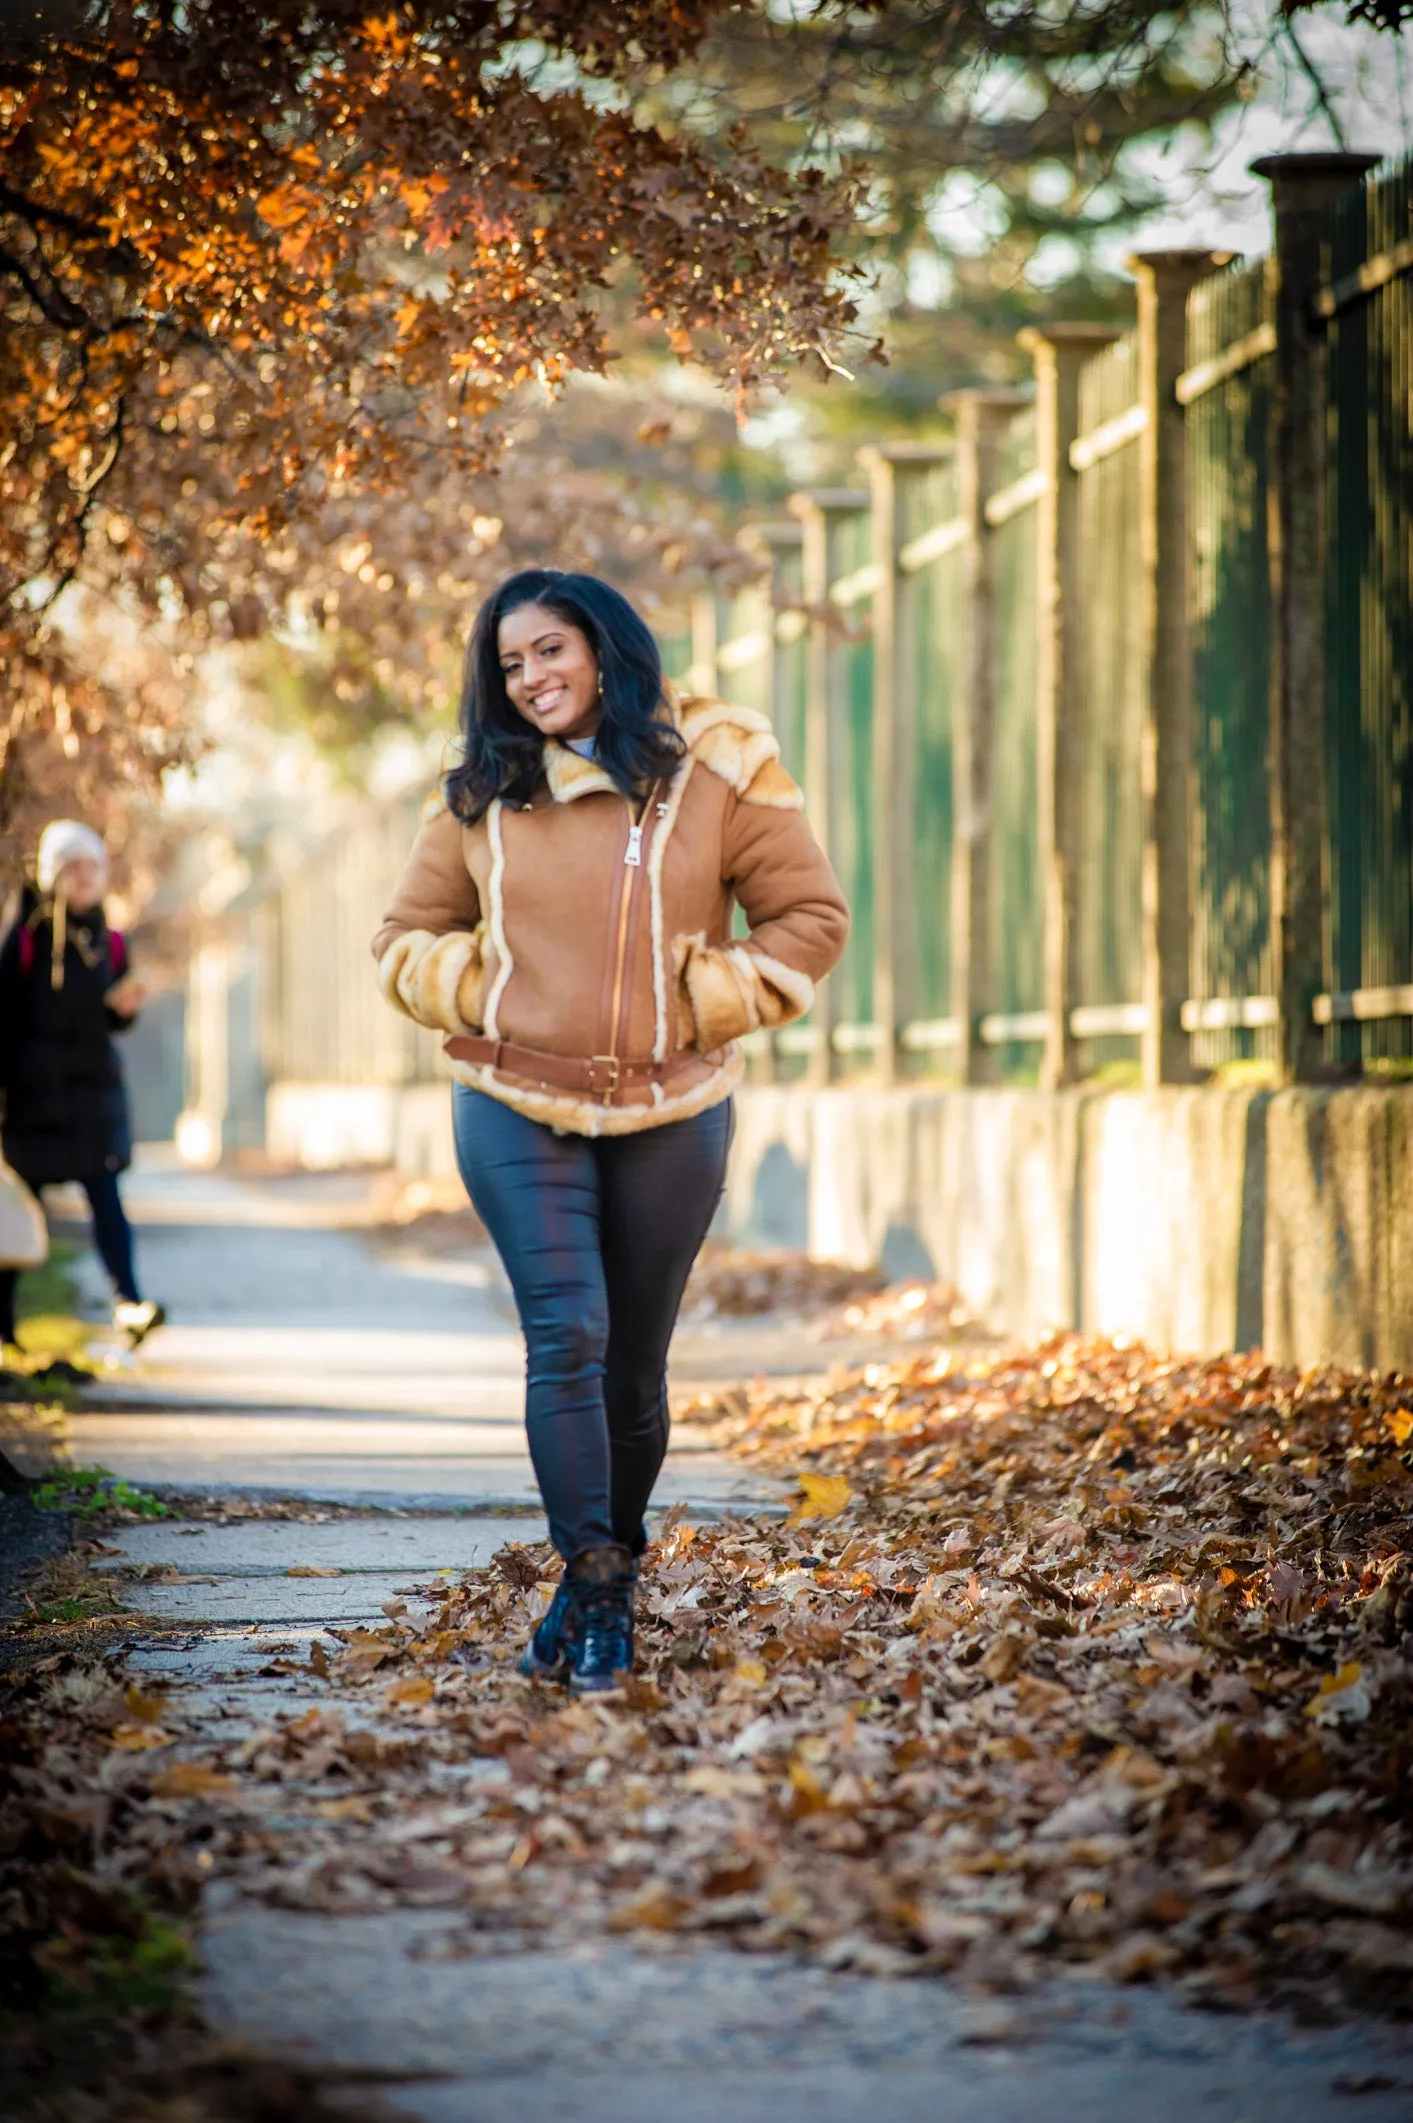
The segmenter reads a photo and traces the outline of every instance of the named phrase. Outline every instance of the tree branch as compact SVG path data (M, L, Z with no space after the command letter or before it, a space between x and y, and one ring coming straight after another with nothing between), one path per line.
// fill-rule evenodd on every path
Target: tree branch
M92 325L89 316L55 285L52 295L47 294L19 257L4 246L0 246L0 268L19 281L31 300L48 322L65 331L82 331Z
M1293 22L1286 16L1282 25L1297 61L1312 87L1318 104L1330 128L1336 148L1341 152L1347 152L1348 141L1342 124L1333 106L1322 76L1301 43Z

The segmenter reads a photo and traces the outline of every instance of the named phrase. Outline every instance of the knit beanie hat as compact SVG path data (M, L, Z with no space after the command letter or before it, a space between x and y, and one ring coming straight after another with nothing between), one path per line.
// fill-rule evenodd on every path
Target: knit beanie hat
M53 891L59 871L69 862L86 858L97 864L101 874L101 888L106 887L109 866L107 851L102 838L94 829L77 820L61 819L50 823L41 834L37 855L37 881L41 892L47 894Z

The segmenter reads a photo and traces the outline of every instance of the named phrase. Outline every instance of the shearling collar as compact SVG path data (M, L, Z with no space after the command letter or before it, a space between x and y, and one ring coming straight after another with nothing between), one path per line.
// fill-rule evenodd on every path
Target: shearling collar
M686 740L688 751L677 778L682 779L695 764L712 771L747 802L772 808L793 809L803 806L802 794L780 763L778 746L769 719L757 711L728 703L710 695L680 695L670 684L663 689L667 715ZM552 738L543 747L542 774L552 800L560 804L594 793L622 794L604 768ZM427 823L446 807L440 785L423 806L422 823Z
M621 790L608 772L593 759L587 758L554 737L545 742L543 753L543 771L550 794L555 802L568 802L589 794L603 792L621 795ZM679 732L683 727L683 703L675 688L669 683L664 686L664 705L667 718Z

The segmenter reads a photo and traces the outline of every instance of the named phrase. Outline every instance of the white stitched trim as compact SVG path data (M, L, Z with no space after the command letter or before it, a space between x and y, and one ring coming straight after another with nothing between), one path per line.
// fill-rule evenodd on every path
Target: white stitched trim
M693 762L689 758L671 784L666 800L667 812L651 842L649 864L650 928L654 1002L654 1061L666 1060L670 1035L669 1020L669 991L662 886L662 872L667 843L673 830Z
M452 1078L487 1093L504 1104L563 1133L599 1137L635 1133L703 1110L728 1096L743 1075L744 1059L739 1043L729 1044L719 1067L698 1084L658 1103L606 1108L568 1093L540 1093L515 1084L487 1067L451 1061L449 1065Z
M513 962L506 937L504 917L504 884L506 861L503 833L501 801L497 799L492 803L488 815L488 829L493 858L489 882L489 923L492 941L497 957L496 976L486 1002L484 1017L484 1032L489 1039L499 1038L498 1014L499 1006L512 971Z

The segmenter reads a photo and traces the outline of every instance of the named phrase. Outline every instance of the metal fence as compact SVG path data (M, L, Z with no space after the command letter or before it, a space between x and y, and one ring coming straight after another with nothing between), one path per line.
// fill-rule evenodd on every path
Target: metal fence
M809 1022L752 1040L756 1076L918 1076L1053 1084L1140 1070L1147 1083L1184 1080L1226 1063L1267 1062L1288 1078L1335 1067L1394 1067L1413 1052L1413 182L1409 163L1369 171L1367 157L1311 156L1272 160L1278 241L1272 258L1230 266L1216 253L1157 252L1134 259L1140 314L1132 332L1068 326L1034 334L1035 390L957 392L955 448L885 443L862 452L860 486L796 496L789 521L743 531L761 571L740 593L697 599L690 633L663 643L671 675L769 713L855 912L849 952ZM414 829L411 802L358 818L326 853L279 883L260 912L265 1063L271 1078L407 1083L436 1073L436 1044L380 1005L366 948Z
M1413 1056L1413 255L1410 163L1368 171L1368 157L1276 157L1277 252L1251 264L1191 251L1139 255L1140 323L1129 333L1038 332L1035 394L959 393L956 451L880 446L861 453L871 489L797 496L802 541L786 526L752 534L770 558L774 623L721 606L722 647L692 678L749 703L729 644L750 634L763 650L752 666L855 912L855 930L821 1026L776 1037L777 1063L811 1047L815 1075L957 1073L972 1080L1067 1081L1140 1070L1148 1082L1189 1079L1230 1063L1268 1063L1289 1077ZM1312 719L1324 730L1324 766L1312 791L1298 749ZM1319 806L1313 849L1301 847L1300 813ZM1323 461L1312 472L1300 450L1317 429Z
M1329 986L1349 999L1330 1030L1338 1057L1408 1055L1410 1047L1407 1009L1377 1017L1358 1016L1353 998L1362 995L1364 1010L1413 977L1413 615L1409 594L1413 520L1413 163L1406 161L1336 203L1330 219L1328 283L1319 300L1326 326L1328 385L1326 526L1329 566L1326 588Z
M1270 890L1272 809L1252 793L1264 791L1270 738L1269 447L1275 347L1275 278L1270 259L1221 272L1194 289L1188 304L1188 368L1184 388L1192 539L1190 564L1194 718L1193 861L1193 994L1209 998L1273 997ZM1274 1019L1268 1008L1247 1012L1262 1023L1216 1025L1193 1034L1193 1056L1208 1064L1274 1054Z

